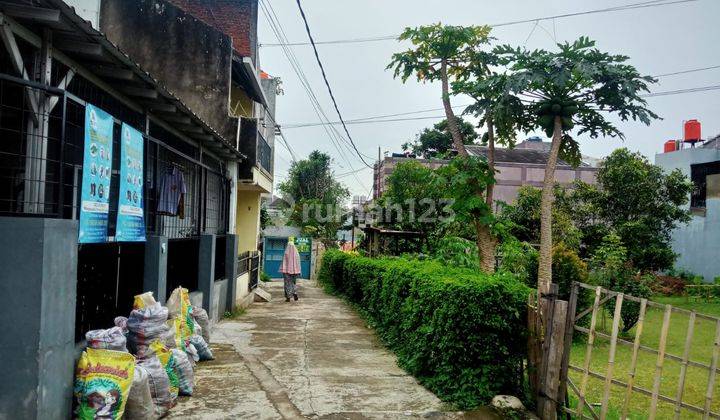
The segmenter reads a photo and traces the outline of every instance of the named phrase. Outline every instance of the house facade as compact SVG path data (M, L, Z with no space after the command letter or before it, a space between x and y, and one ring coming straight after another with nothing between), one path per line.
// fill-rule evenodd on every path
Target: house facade
M495 202L514 203L520 188L526 185L541 187L543 183L545 168L549 153L549 143L533 138L520 143L514 149L496 148L495 152L496 180L494 195ZM405 157L395 156L387 157L375 164L374 173L374 198L380 197L387 187L388 178L399 163L412 159L428 168L437 169L448 162L440 159L420 159ZM598 168L593 165L597 162L591 158L583 157L583 161L578 167L574 167L560 159L557 164L555 175L556 182L562 185L570 185L577 180L592 184L596 183L596 175ZM487 156L487 148L483 146L473 145L467 145L467 151L471 156Z
M225 2L239 12L231 21L245 29L233 32L216 22L209 22L193 7L212 2L156 0L93 1L89 0L0 1L0 254L0 304L18 309L0 322L8 334L1 345L7 367L5 384L0 386L0 413L17 418L69 418L74 364L87 330L112 326L113 317L129 313L134 295L150 290L161 303L178 286L189 288L194 304L203 306L214 319L252 300L252 287L257 283L259 260L257 252L260 194L272 192L273 164L274 106L279 80L260 73L257 61L257 1Z
M672 247L677 256L676 267L701 275L709 282L720 275L720 135L696 147L687 147L655 155L655 163L667 172L678 169L692 181L694 186L688 205L691 215L691 222L677 226L672 233Z

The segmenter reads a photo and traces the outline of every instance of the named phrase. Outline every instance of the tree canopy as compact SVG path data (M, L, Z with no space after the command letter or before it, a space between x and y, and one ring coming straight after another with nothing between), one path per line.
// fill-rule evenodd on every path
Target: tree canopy
M426 128L420 133L419 133L414 141L403 144L403 150L410 151L415 154L423 157L427 159L436 158L449 158L453 147L452 136L448 128L448 121L445 119L435 124L430 128ZM455 117L461 133L463 143L467 145L476 143L478 136L472 124L464 120L460 117Z
M349 190L336 179L330 165L332 160L328 154L317 151L313 151L307 158L292 163L286 180L279 185L279 189L285 201L294 204L290 219L290 223L303 228L308 234L334 241L336 231L342 224L342 220L344 216L343 203L349 196Z

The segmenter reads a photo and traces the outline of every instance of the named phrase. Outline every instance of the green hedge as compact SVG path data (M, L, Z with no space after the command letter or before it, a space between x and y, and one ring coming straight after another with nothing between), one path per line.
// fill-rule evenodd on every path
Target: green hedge
M422 261L402 259L374 259L355 256L337 251L329 251L324 254L318 280L332 292L342 295L357 305L387 345L398 357L401 366L442 399L464 409L488 403L495 394L506 393L521 396L523 388L522 361L525 355L526 331L526 304L530 289L509 274L483 275L471 270L448 267L434 261Z

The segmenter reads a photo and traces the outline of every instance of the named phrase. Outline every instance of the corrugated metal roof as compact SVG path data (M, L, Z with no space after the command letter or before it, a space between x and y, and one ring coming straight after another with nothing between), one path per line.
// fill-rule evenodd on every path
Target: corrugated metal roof
M515 149L499 148L495 148L495 159L496 163L510 163L531 164L546 165L549 157L549 152L542 150L513 148ZM469 154L476 156L487 156L488 148L484 146L472 145L468 145L466 148ZM561 166L571 166L570 164L559 158L556 165ZM590 167L587 163L582 162L579 167Z

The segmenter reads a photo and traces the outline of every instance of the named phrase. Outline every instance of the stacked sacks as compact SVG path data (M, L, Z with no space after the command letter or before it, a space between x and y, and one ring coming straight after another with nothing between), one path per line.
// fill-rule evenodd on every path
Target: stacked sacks
M121 327L117 326L109 329L102 329L87 331L86 336L87 346L96 349L115 350L113 351L127 352L125 333Z
M129 346L139 359L137 364L144 368L148 376L148 380L151 396L155 405L155 413L158 417L166 414L168 410L174 406L178 397L176 375L169 356L170 352L166 345L175 346L174 332L167 326L168 310L153 299L152 293L148 292L135 297L134 308L127 319L128 341Z
M174 331L168 327L167 323L168 317L168 309L164 307L154 300L151 292L136 296L134 307L127 320L128 338L128 342L131 351L140 358L144 358L152 353L149 347L152 342L159 341L170 347L175 347Z

